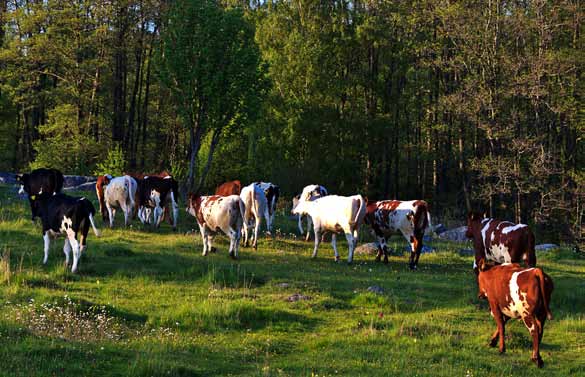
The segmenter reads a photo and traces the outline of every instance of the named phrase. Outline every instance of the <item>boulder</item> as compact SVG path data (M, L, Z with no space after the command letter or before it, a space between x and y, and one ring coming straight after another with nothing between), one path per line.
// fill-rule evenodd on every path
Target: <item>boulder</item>
M381 287L377 285L374 285L367 288L367 291L372 292L372 293L380 295L384 293L384 289Z
M438 236L440 239L459 242L465 242L469 241L465 234L467 230L467 226L461 226L456 228L448 230L442 233Z
M378 251L378 247L377 243L373 242L371 243L363 244L357 247L353 252L357 255L377 255Z
M64 187L66 188L79 186L86 183L90 182L94 182L94 186L95 188L95 183L97 179L95 177L87 176L65 175L64 178Z
M63 191L88 191L92 192L95 191L96 184L95 180L94 182L89 182L81 184L77 186L67 187L64 188Z
M310 296L306 296L298 293L295 293L287 298L286 301L290 302L294 302L307 300L311 300L311 298Z
M538 251L547 251L559 248L559 246L555 244L540 244L535 246L535 250Z
M17 182L16 178L16 174L10 173L0 172L0 183L5 184L16 184Z
M433 232L438 235L447 231L447 229L443 224L439 224L431 227L432 231Z

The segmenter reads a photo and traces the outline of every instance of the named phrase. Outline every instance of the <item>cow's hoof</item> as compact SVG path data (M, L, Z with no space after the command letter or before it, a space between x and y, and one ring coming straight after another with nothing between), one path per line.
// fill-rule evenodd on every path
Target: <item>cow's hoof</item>
M505 348L501 348L500 347L499 352L501 355L505 354L506 351Z
M237 257L233 254L235 253L229 253L229 257L233 260L237 260Z
M389 262L388 258L386 257L385 257L383 262L384 264L388 264Z
M204 255L204 257L208 255L208 253L207 252L203 252L202 255L203 257Z
M211 252L212 253L216 253L217 251L218 250L214 247L211 247L210 253Z
M489 347L496 347L498 340L497 338L492 340L488 343Z
M380 262L381 261L381 257L380 256L376 256L375 260L376 262Z
M537 366L538 368L542 368L544 364L544 363L541 357L536 358L538 359L531 359Z

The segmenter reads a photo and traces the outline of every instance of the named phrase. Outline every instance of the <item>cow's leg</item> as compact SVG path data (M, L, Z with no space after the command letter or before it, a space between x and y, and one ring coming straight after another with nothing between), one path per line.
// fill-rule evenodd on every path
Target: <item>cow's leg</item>
M113 228L114 219L115 213L115 209L112 208L109 202L107 202L105 203L109 218L109 224L110 228Z
M302 215L298 214L300 215L297 215L298 224L298 228L300 232L299 234L302 236L303 234L304 236L304 230L302 226Z
M499 352L504 354L505 350L505 344L504 340L505 336L505 325L506 321L503 314L498 306L494 302L494 304L490 303L491 311L495 321L496 321L499 338Z
M179 208L178 204L175 199L174 194L171 190L171 203L173 215L173 222L172 227L173 225L173 230L175 230L177 229L177 225L179 213Z
M48 261L49 252L50 244L50 238L49 231L45 231L44 236L43 234L44 246L44 255L43 264L46 264Z
M124 214L124 223L126 227L129 225L129 221L131 208L130 203L129 204L127 200L126 202L122 203L121 204L122 210Z
M163 208L159 205L157 205L154 209L154 224L156 228L159 228L161 223L163 219Z
M489 345L490 347L494 347L498 344L499 334L499 328L496 328L496 329L492 335L490 341ZM503 316L504 326L510 318L506 316Z
M331 243L334 250L334 253L335 261L338 262L340 258L337 248L336 243L336 235L334 232L331 239Z
M353 260L353 255L357 240L351 232L350 232L345 233L345 234L348 244L349 249L348 260L348 264L351 264Z
M246 219L243 223L243 225L241 231L243 233L243 237L244 247L248 247L249 245L249 241L248 237L249 233L249 224L247 220Z
M539 350L541 335L542 324L532 315L528 315L522 318L525 325L528 329L533 340L533 350L531 359L540 369L543 365L543 361L540 355Z
M314 248L312 256L312 258L316 258L319 245L321 242L321 229L315 225L314 230L315 237Z
M411 246L411 254L409 260L409 268L412 270L416 270L417 266L418 257L417 253L418 245L418 241L414 235L415 234L411 234L409 237L410 242Z
M213 234L209 232L207 237L208 241L208 251L212 253L216 253L217 249L213 246L214 237L215 237Z
M67 236L73 252L73 259L72 270L70 270L74 273L77 272L78 264L80 256L80 246L76 238L76 236L75 232L71 230L70 232L69 230Z
M69 242L68 238L65 238L63 249L63 251L65 255L65 266L67 267L69 264L70 258L71 246Z
M233 259L237 259L238 255L238 249L239 239L238 235L241 233L236 229L230 228L228 232L228 235L230 239L229 256Z
M203 246L203 250L202 255L205 256L208 254L207 239L207 232L205 228L205 226L201 226L200 224L200 231L202 239Z
M260 216L256 216L255 219L254 238L253 244L252 245L255 250L257 250L257 248L258 236L261 223L261 218Z
M311 232L311 228L313 228L313 224L311 216L307 215L306 214L307 218L307 231L305 240L308 242L310 239Z

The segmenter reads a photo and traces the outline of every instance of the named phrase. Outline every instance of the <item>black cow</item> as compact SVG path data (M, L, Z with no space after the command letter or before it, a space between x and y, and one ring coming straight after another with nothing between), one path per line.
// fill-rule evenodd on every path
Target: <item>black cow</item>
M175 231L177 224L179 207L178 206L179 191L178 190L178 182L169 175L163 178L154 176L145 176L139 183L138 194L139 200L139 204L138 216L142 223L150 223L150 210L154 208L154 225L158 228L163 218L163 212L169 198L173 213L173 228Z
M32 214L32 220L39 216L38 211L38 201L34 201L38 195L45 194L54 195L52 194L61 192L64 180L63 174L57 169L49 169L41 168L31 171L33 172L17 176L17 181L22 185L19 191L19 195L27 192Z
M81 253L86 249L87 236L90 224L98 238L100 234L95 225L93 217L96 212L95 208L89 199L68 196L60 193L55 194L43 193L30 198L37 204L38 214L41 219L44 243L44 255L43 264L46 264L48 260L50 238L63 234L66 236L63 249L66 259L66 264L69 265L69 254L73 250L73 257L72 272L76 272Z

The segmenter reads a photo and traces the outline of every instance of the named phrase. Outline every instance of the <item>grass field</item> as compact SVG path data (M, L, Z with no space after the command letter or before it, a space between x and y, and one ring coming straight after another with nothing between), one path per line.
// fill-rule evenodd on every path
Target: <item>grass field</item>
M458 250L466 245L434 241L437 253L422 255L417 273L408 271L407 256L392 256L390 265L376 264L370 256L357 256L353 265L334 263L330 243L323 243L317 260L309 258L313 246L292 236L296 224L282 213L277 219L277 238L262 238L257 251L241 248L238 262L227 258L227 237L218 237L218 252L203 258L199 233L189 233L197 224L182 209L179 232L173 233L167 223L160 230L144 229L136 220L132 229L103 229L99 239L90 233L87 252L80 261L80 274L73 275L64 268L63 240L53 241L48 265L42 266L43 243L39 224L31 224L28 202L17 198L12 188L0 187L0 343L0 376L387 376L394 375L417 376L585 376L585 259L566 249L538 255L538 263L553 278L555 286L551 307L556 319L547 322L541 352L546 366L540 371L530 362L531 340L521 321L511 321L507 327L507 352L504 356L486 345L495 326L485 302L477 300L471 257L459 257ZM379 296L366 290L371 285L381 286L385 292ZM403 250L407 243L396 236L393 249ZM291 303L286 299L297 293L308 299ZM347 246L340 242L341 258L347 257Z

